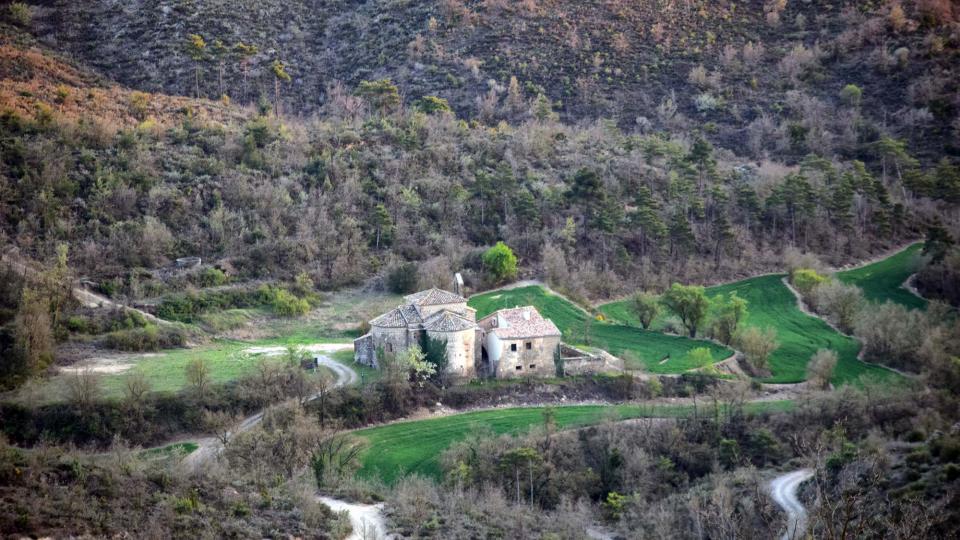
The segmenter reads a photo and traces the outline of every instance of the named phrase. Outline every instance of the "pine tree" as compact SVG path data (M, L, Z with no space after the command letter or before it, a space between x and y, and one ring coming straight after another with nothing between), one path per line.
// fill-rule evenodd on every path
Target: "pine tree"
M218 72L218 96L224 96L223 79L226 57L230 51L220 39L215 39L211 48L211 55L216 60Z
M274 60L272 66L272 71L275 77L275 102L276 116L279 117L282 113L280 96L281 82L289 83L291 79L290 75L286 72L286 66L279 60Z
M258 48L254 45L247 45L242 42L238 42L233 46L233 50L238 60L239 68L243 76L243 101L249 100L248 81L248 77L250 66L252 59L258 52Z
M187 48L188 54L195 64L195 96L198 100L200 96L200 74L201 64L206 58L206 49L207 45L202 36L195 34L188 35Z

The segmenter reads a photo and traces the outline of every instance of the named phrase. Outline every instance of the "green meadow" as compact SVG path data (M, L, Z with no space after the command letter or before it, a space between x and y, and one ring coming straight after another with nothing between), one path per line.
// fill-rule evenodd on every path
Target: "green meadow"
M192 349L174 349L157 353L133 354L110 361L119 364L132 364L130 368L118 373L102 373L98 375L103 397L107 399L116 399L123 396L124 380L131 373L138 372L143 374L153 392L173 393L182 390L187 384L185 370L188 363L199 358L205 361L209 369L210 380L213 385L224 384L254 373L258 365L265 362L286 362L286 355L251 354L244 351L252 347L265 347L282 346L295 348L309 343L331 343L346 342L342 339L328 340L316 339L311 340L301 339L275 339L254 341L218 340ZM39 403L57 402L66 399L68 378L76 375L61 373L48 378L39 387L23 389L14 399L32 399ZM332 357L366 375L365 379L372 380L378 375L373 370L353 364L353 354L351 350L330 353ZM24 392L36 394L33 398L28 398Z
M543 407L485 410L423 420L407 421L359 430L353 433L367 443L367 449L362 453L360 475L369 478L378 477L389 484L406 474L415 473L439 479L442 474L440 463L440 454L455 442L463 440L476 430L486 430L495 434L522 434L543 423ZM553 407L557 428L565 429L600 423L607 420L621 420L633 418L674 418L692 415L694 408L689 405L648 404L644 405L586 405ZM790 400L747 404L747 412L772 412L788 410L794 405Z
M677 373L704 366L691 363L686 356L693 348L706 347L711 351L714 362L724 359L733 354L731 350L710 342L645 330L627 325L597 320L566 299L551 293L538 285L507 290L494 291L470 297L469 305L477 310L478 319L498 309L529 305L535 306L543 316L552 320L562 332L565 342L602 348L617 356L624 356L628 369L641 369L653 373Z
M843 282L855 285L861 288L866 299L880 303L891 301L913 309L925 309L928 301L913 294L902 286L907 279L917 270L923 243L916 243L895 254L880 261L858 268L836 273L836 277Z

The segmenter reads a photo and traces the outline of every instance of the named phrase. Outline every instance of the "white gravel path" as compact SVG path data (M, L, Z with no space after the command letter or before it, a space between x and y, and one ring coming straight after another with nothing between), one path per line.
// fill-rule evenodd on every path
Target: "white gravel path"
M781 540L792 540L803 538L807 523L807 511L797 497L797 492L801 484L812 477L815 472L811 469L803 469L773 478L769 485L772 498L782 508L787 515L787 526Z
M386 531L386 522L382 513L383 503L371 505L351 503L325 496L318 496L317 501L327 506L336 513L347 512L353 529L351 534L345 540L384 540L388 538Z

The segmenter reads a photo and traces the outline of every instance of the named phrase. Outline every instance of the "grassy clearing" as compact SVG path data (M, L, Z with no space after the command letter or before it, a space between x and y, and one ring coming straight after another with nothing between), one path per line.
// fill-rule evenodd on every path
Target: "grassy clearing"
M763 327L771 326L776 329L780 346L770 358L772 376L766 381L781 383L802 382L806 377L806 366L811 356L820 348L828 348L837 352L839 356L833 379L833 383L850 383L865 375L871 375L883 378L893 376L891 371L856 360L860 346L854 339L841 335L820 319L805 314L797 307L795 297L783 282L781 274L747 279L731 284L708 288L708 295L713 296L734 292L748 301L747 325Z
M329 339L313 337L309 340L290 337L282 339L274 339L253 341L219 340L197 348L168 350L160 353L134 355L115 361L120 364L129 363L134 366L124 372L100 374L104 399L116 399L122 397L125 376L136 371L143 373L154 392L178 392L186 386L185 367L192 359L201 358L206 361L210 370L210 379L213 384L224 384L250 374L263 362L285 362L284 355L249 354L243 351L251 347L280 346L294 347L311 343L346 343L345 339ZM64 400L67 394L66 381L72 375L60 374L46 379L41 387L33 390L39 397L38 403L50 403ZM352 364L352 351L347 350L332 354L335 358L345 363Z
M926 309L927 301L911 293L901 285L916 271L923 243L915 243L907 248L883 260L855 269L839 272L835 275L841 281L858 286L863 290L866 299L881 303L891 301L913 309Z
M441 453L453 443L465 439L473 430L484 429L496 434L516 434L523 433L542 423L544 407L529 407L479 411L423 420L403 422L360 430L354 433L368 443L368 449L361 457L360 475L368 478L379 477L388 484L409 473L416 473L439 479L441 475L439 459ZM692 414L693 406L679 405L646 404L605 406L596 405L553 407L558 428L568 428L596 424L608 419L613 420L649 417L680 417ZM788 401L747 404L747 409L752 412L787 410L794 405Z
M562 332L564 341L577 344L585 344L605 349L615 355L624 356L628 369L641 369L654 373L678 373L701 366L690 363L686 358L688 351L698 347L706 347L710 349L716 362L728 357L733 351L706 341L693 340L679 336L673 336L621 324L598 321L570 302L537 286L530 286L510 290L496 291L471 297L468 304L477 310L478 318L503 308L527 305L533 305L546 317L552 320Z

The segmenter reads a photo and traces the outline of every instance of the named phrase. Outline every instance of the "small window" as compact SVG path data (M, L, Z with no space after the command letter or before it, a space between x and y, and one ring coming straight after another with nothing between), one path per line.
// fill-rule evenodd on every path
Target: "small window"
M386 349L388 353L393 351L393 347L391 343L387 343Z
M536 368L536 364L530 364L529 367L530 369L534 369Z
M522 365L518 365L514 368L518 371L521 371L522 369Z
M517 350L517 345L516 343L512 343L511 346L511 351L516 352Z
M532 342L525 342L525 346L526 350L531 350L532 348Z

